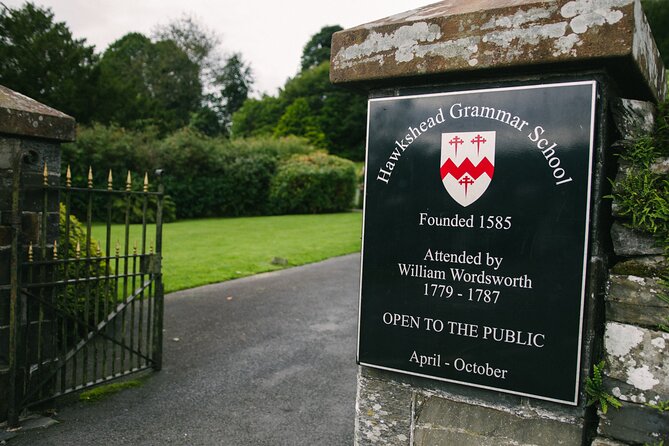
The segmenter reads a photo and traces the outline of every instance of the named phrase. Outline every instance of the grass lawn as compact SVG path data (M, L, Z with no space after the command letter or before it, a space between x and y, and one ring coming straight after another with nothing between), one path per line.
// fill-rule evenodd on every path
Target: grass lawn
M209 219L181 221L163 225L163 272L166 292L174 291L226 280L318 261L331 257L357 252L360 248L362 214L358 211L350 213ZM123 240L123 225L115 225L112 230L112 245L116 244L117 239ZM103 242L106 237L106 226L94 226L93 237ZM131 228L131 247L135 240L141 245L141 227L136 225ZM270 262L276 257L288 260L288 265L274 265ZM147 238L151 242L154 238L155 228L149 227Z

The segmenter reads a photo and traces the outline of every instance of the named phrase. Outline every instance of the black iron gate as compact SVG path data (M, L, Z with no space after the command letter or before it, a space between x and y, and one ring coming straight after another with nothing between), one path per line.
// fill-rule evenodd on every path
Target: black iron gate
M161 267L163 199L164 191L157 171L157 187L150 191L148 176L134 186L129 172L123 189L115 191L110 170L106 188L93 188L93 174L89 169L87 187L73 187L69 166L64 185L53 184L45 164L42 184L21 184L21 162L15 163L12 205L13 230L10 294L9 386L9 425L16 425L22 410L60 396L147 369L160 370L162 358L163 289ZM27 201L34 207L36 199L42 211L26 215ZM37 230L25 232L25 221L33 219Z

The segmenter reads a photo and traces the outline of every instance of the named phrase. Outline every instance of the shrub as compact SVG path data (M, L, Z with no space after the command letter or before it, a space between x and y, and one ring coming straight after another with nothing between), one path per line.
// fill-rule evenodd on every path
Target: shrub
M141 224L143 220L144 202L143 196L134 194L130 196L129 219L131 224ZM118 196L112 200L112 223L125 223L125 214L128 207L127 198ZM165 195L163 199L163 223L168 223L176 220L176 205L170 196ZM157 202L158 200L155 195L149 195L147 200L146 217L146 223L155 223L156 219Z
M296 153L311 153L314 149L304 140L296 137L282 138L256 138L230 141L220 138L208 138L190 130L185 130L174 133L159 144L159 157L162 161L166 173L165 182L166 189L175 201L178 218L188 218L226 216L259 215L269 212L267 206L270 181L280 161Z
M301 155L295 155L280 164L271 182L269 198L271 208L276 213L312 213L335 212L346 210L351 208L356 182L356 176L354 164L350 161L323 153L318 152L313 154Z
M60 309L92 325L106 317L105 309L112 308L116 301L113 288L111 282L100 281L92 285L86 282L71 284L58 291L57 304ZM87 249L91 253L91 257L95 257L98 249L98 243L94 240L87 246L86 228L74 215L69 215L69 232L66 232L67 215L65 206L61 203L59 215L59 236L60 258L74 259L87 257ZM106 276L109 272L107 262L94 259L88 262L83 260L77 261L71 261L62 265L59 274L62 278L67 274L68 280L90 277ZM82 333L89 330L84 327L78 327ZM77 254L77 245L80 250Z
M142 131L130 131L113 125L109 126L96 124L90 127L78 127L77 132L77 141L62 145L62 158L61 172L63 177L69 165L71 167L73 187L87 187L89 166L93 172L93 187L107 189L108 174L111 170L114 181L114 188L118 190L124 188L128 170L133 171L133 178L142 178L145 172L151 172L157 168L155 157L151 152L157 141L157 132L151 129L146 129ZM107 219L108 198L101 194L95 194L93 198L93 220L98 221ZM83 194L72 194L71 213L81 216L85 216L87 211L87 196Z
M159 168L165 172L164 181L166 194L164 221L171 221L175 213L178 219L269 214L269 192L271 179L280 163L296 154L308 154L316 151L306 139L293 136L279 138L263 137L230 140L219 137L208 137L193 129L185 128L159 140L156 130L129 131L118 127L98 125L79 129L77 142L63 145L63 173L71 163L74 187L87 187L88 166L92 166L94 177L94 187L106 189L108 171L112 170L115 190L123 189L128 169L133 173L133 190L140 190L143 174ZM109 198L101 193L93 196L93 221L101 221L107 218ZM87 194L72 194L71 206L75 215L86 216ZM124 222L126 201L121 195L113 199L113 221ZM131 222L141 222L142 197L133 197L131 204ZM154 198L148 207L155 209ZM153 221L154 216L149 216L149 221Z

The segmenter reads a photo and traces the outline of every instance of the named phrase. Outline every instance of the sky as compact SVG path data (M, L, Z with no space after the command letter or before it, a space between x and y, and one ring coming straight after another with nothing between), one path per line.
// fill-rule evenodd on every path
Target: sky
M195 18L202 25L220 36L222 55L240 52L244 60L250 64L255 78L254 93L256 97L264 93L275 95L288 78L294 76L298 72L302 50L310 38L326 25L338 25L349 28L432 3L435 0L339 0L335 1L303 0L252 0L244 1L218 0L31 0L37 5L50 8L59 22L65 22L76 38L85 38L88 44L95 45L97 53L102 53L108 45L129 32L138 32L150 36L157 25L164 25L187 14ZM8 8L20 8L24 0L1 0Z

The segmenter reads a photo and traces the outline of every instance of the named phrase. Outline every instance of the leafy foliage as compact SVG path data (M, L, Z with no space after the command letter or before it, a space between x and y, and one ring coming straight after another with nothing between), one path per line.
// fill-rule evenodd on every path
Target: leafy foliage
M88 123L91 119L91 112L96 104L97 60L93 46L86 45L85 39L74 39L70 31L64 23L54 21L54 15L50 9L44 9L29 2L19 9L11 9L0 3L0 84L73 116L80 122Z
M605 363L602 359L598 364L593 365L593 377L587 377L585 383L585 390L589 398L586 404L589 406L595 404L599 404L603 413L607 413L609 404L616 409L621 407L622 403L604 389L603 382L603 370L605 367Z
M220 38L215 32L205 28L192 16L185 14L165 25L156 27L152 37L157 41L171 41L188 56L189 60L199 67L199 71L200 81L206 90L213 83L221 64L221 59L217 50L220 44Z
M669 181L660 177L648 170L642 170L638 172L631 172L621 181L616 186L615 191L618 201L620 214L631 218L631 226L639 230L644 231L663 238L669 236Z
M149 172L150 184L154 183L150 173L159 168L165 170L164 183L169 196L164 199L164 221L170 221L175 217L184 218L223 216L258 215L269 212L267 206L270 180L280 161L293 155L311 153L315 149L305 140L297 137L236 139L231 141L220 137L209 137L186 127L162 139L155 130L127 130L113 125L105 126L97 124L89 128L81 128L76 142L63 145L62 172L72 165L73 185L87 185L88 166L92 166L95 188L107 188L107 175L111 168L115 189L123 187L128 171L133 172L132 189L140 190L144 172ZM93 217L96 221L107 219L108 197L94 196ZM130 198L131 222L141 222L143 197ZM114 221L123 221L125 217L126 198L117 196L113 201ZM73 194L72 206L76 215L85 215L87 202ZM155 198L149 198L149 209L155 209ZM149 221L154 218L150 212Z
M669 411L669 400L664 400L666 401L658 401L655 403L647 403L646 405L651 408L658 410L660 412L665 412Z
M248 99L237 112L233 114L231 126L231 137L238 138L273 135L275 126L285 111L285 101L277 97L265 95L260 99Z
M669 155L669 101L665 101L659 104L655 130L652 135L648 135L637 140L633 146L629 147L621 154L621 158L631 164L622 180L615 183L612 195L616 202L620 214L630 219L629 227L652 234L664 251L665 257L669 258L669 179L653 170L652 165L658 158ZM669 303L669 271L665 271L660 283L662 291L656 296L665 302ZM658 328L669 333L669 317L666 324L659 324Z
M292 104L288 106L276 125L274 129L274 135L278 136L297 135L305 137L312 144L317 147L324 148L326 138L319 125L317 119L312 112L306 99L302 97L295 100Z
M57 305L64 311L92 325L103 319L106 315L105 311L116 303L115 295L110 283L99 281L96 287L91 287L88 282L76 283L71 284L60 290L57 299ZM61 258L78 259L82 257L95 257L98 250L98 242L93 239L88 240L85 227L74 215L70 214L68 223L68 217L65 206L61 203L59 214L59 239L58 244ZM95 259L90 261L80 260L71 261L62 265L62 269L59 274L70 279L105 276L109 274L107 262ZM83 331L89 331L84 327L79 327Z
M139 128L154 125L163 132L173 131L188 124L191 113L198 110L202 96L202 86L199 79L199 67L171 40L152 42L146 37L137 33L130 33L110 45L103 55L100 62L100 103L96 116L101 123L114 123L124 127Z
M355 187L355 168L353 163L338 157L319 152L307 155L296 155L283 162L272 179L269 198L273 210L277 213L315 213L344 211L351 208Z
M364 156L364 144L366 116L366 97L363 93L349 91L329 83L329 62L324 62L319 65L303 71L287 82L278 97L266 96L259 100L249 100L233 115L232 132L233 137L244 137L258 135L284 135L291 134L304 137L333 154L355 160L362 160Z
M243 104L248 97L253 83L252 71L248 63L243 61L241 53L235 53L228 58L225 65L216 79L216 83L220 86L221 95L224 99L225 115L230 118Z
M329 62L331 50L331 40L334 33L343 29L340 25L335 25L333 26L324 26L319 32L312 36L304 47L301 59L301 70L303 71L317 66L324 62Z

